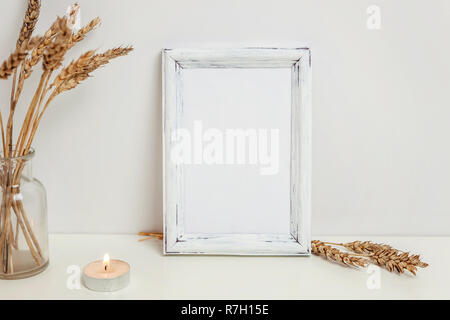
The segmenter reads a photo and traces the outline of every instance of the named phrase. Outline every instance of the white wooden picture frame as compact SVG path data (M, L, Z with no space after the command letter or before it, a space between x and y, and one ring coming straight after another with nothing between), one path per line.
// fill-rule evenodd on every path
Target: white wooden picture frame
M311 248L310 244L311 178L311 51L307 48L246 48L244 49L217 49L213 50L201 49L164 49L162 53L163 123L163 178L164 254L259 255L309 255ZM233 70L244 70L243 74L252 77L252 71L260 73L249 79L261 79L270 84L268 77L261 76L272 70L279 70L281 79L287 80L273 82L282 97L288 91L288 110L285 114L288 120L286 140L289 160L285 161L287 170L286 186L280 192L280 208L287 208L282 215L282 226L288 226L281 232L267 232L267 226L276 225L278 221L262 224L265 231L260 232L251 225L247 232L216 232L224 225L217 222L218 229L213 226L214 221L222 221L220 216L215 217L214 203L210 200L209 185L195 183L197 169L189 171L188 165L174 162L171 156L171 151L174 146L173 133L182 127L190 111L201 112L208 109L208 117L218 114L224 115L227 109L214 110L215 104L209 104L207 109L192 104L195 99L199 92L211 95L215 89L206 89L202 91L191 83L186 83L187 79L201 79L202 71L209 75L217 73L219 78L222 70L229 70L233 77ZM186 227L192 225L186 220L194 214L200 213L199 217L206 217L211 226L211 231L206 227L193 232ZM254 210L239 212L242 218L248 211L256 225L264 220ZM273 110L275 116L279 106L275 103L268 103L263 110ZM205 207L191 199L205 194ZM261 95L266 95L271 102L270 88L265 87L260 89ZM214 170L224 170L222 166L205 168L214 176ZM223 184L213 182L210 188L225 188ZM195 77L188 76L194 69L200 71ZM216 81L209 79L201 82L203 86ZM272 201L267 196L261 195L261 201ZM187 95L188 88L194 88L193 93ZM227 179L232 179L232 175L226 174ZM255 207L267 208L255 203ZM236 207L240 204L229 201L224 203L232 202ZM223 87L224 92L228 93L227 88ZM193 218L197 224L202 222ZM227 99L234 98L226 94ZM287 83L283 88L280 83ZM186 105L188 99L191 105ZM263 121L270 121L269 117ZM238 170L244 170L242 166Z

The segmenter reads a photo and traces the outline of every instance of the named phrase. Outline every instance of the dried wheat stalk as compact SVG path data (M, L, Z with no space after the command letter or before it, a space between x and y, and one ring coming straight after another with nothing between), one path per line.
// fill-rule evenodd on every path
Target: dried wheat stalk
M411 271L410 272L415 275L417 270L417 267L424 268L428 266L428 264L420 260L420 255L411 255L407 252L403 252L385 244L373 243L369 241L362 242L360 241L349 242L351 243L339 244L350 250L356 252L362 252L368 254L371 260L378 265L383 267L391 271L395 271L402 274L405 270Z
M22 43L27 41L31 36L33 32L38 19L40 13L41 1L39 0L29 0L27 10L25 15L22 27L20 31L19 37L16 43L17 48L21 47Z
M0 68L0 79L6 79L13 74L13 73L24 59L27 57L27 52L22 49L22 47L18 47L1 65Z
M126 55L134 49L131 47L119 47L108 50L102 54L97 54L93 51L89 51L82 55L76 60L71 62L68 66L61 71L50 86L50 88L54 88L54 94L56 95L74 88L82 81L88 78L92 72L100 67L109 63L109 61L115 58Z
M161 240L163 240L163 235L162 233L150 232L139 232L140 237L141 236L145 236L145 238L142 238L137 241L144 241L149 239L153 239L155 238Z
M22 156L27 154L30 150L42 117L54 98L63 92L73 89L82 81L90 77L92 72L106 64L112 59L129 54L134 49L130 47L121 47L110 49L98 55L93 51L87 52L61 70L57 76L52 76L61 68L66 53L79 42L85 38L87 34L100 24L100 18L95 18L75 34L72 29L79 11L79 5L74 3L66 17L58 17L43 36L31 37L39 17L41 1L37 0L29 0L27 9L14 52L4 61L0 65L0 79L7 79L12 75L10 110L7 123L5 128L2 115L0 111L0 125L3 153L3 158ZM13 252L17 245L18 233L22 232L37 266L44 262L41 249L26 213L22 201L14 195L19 192L15 186L19 185L24 166L23 162L16 167L4 165L0 174L0 185L2 189L2 197L0 211L0 272L7 273L13 273ZM26 79L30 76L33 70L41 61L43 71L33 97L29 104L18 135L13 148L13 123L15 111ZM12 223L12 217L16 217L17 222L14 229Z
M354 241L347 243L332 243L328 242L326 244L344 247L348 250L358 254L364 254L372 262L386 269L391 272L395 272L402 273L406 270L416 275L417 267L426 268L428 264L420 260L420 255L411 255L407 252L403 252L390 246L391 245L375 243L368 241Z
M82 27L77 33L72 36L72 41L74 44L84 39L89 32L93 30L96 26L100 24L101 21L99 17L97 17L89 22L86 26Z
M353 252L370 254L380 250L388 250L392 249L392 247L388 245L384 244L380 244L374 243L370 241L352 241L354 242L334 244L337 245L342 246L349 250L353 251Z
M39 37L39 42L33 49L29 56L25 61L23 67L23 78L26 79L30 76L32 72L32 68L38 64L42 58L46 49L50 45L58 31L58 19L52 25L46 32L43 37Z
M72 32L68 25L67 17L59 18L58 16L56 26L56 34L54 40L47 47L44 53L43 58L43 69L46 71L53 71L59 68L62 64L65 54L68 50L71 43Z
M334 261L348 266L357 267L366 267L369 262L367 258L350 254L339 250L318 240L313 240L311 243L312 253L323 257L326 259Z
M21 53L25 53L27 50L27 48L23 48L29 43L40 13L41 1L39 0L30 0L28 4L24 19L19 35L18 39L16 42L16 49L21 51ZM13 75L10 103L10 113L8 121L7 128L6 138L8 145L8 152L4 154L9 157L12 149L12 129L13 125L12 121L15 110L15 107L17 103L17 99L20 94L22 89L23 81L19 77L19 84L16 83L17 75L17 71L18 63L16 67L13 62L10 66L14 68ZM18 88L18 94L16 94L16 84ZM23 62L18 60L16 62ZM3 130L2 132L2 139L3 137Z

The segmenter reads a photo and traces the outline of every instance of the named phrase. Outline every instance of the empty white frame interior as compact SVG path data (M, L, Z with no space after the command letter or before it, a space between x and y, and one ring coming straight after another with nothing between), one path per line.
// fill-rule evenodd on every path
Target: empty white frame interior
M285 49L260 48L256 49L216 50L195 50L167 49L163 51L163 132L164 160L164 253L169 254L295 255L306 255L310 253L310 67L310 51L306 48Z

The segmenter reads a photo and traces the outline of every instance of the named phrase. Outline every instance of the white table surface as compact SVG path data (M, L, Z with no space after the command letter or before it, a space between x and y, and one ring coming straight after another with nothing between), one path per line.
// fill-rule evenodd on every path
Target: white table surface
M314 237L322 240L335 241L369 240L388 243L400 249L421 253L423 258L430 266L425 269L420 269L416 277L405 274L401 275L390 273L382 269L380 275L380 289L368 289L366 282L371 275L364 270L351 269L326 261L319 257L240 257L218 256L162 256L162 242L157 240L137 241L140 237L133 235L50 235L50 266L41 274L31 278L19 280L0 280L0 299L211 299L450 299L450 237ZM66 269L72 265L83 266L91 261L101 259L106 251L111 257L126 260L131 264L131 282L128 287L114 293L99 293L90 291L83 287L79 289L68 289L67 284L69 277Z

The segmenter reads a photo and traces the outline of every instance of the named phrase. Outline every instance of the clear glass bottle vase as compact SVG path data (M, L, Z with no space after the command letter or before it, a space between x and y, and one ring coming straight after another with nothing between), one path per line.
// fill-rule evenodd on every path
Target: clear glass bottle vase
M32 149L28 154L20 157L6 158L0 157L0 194L1 198L0 217L0 279L18 279L33 276L43 271L48 265L48 234L46 192L44 186L32 175L31 161L35 153Z

